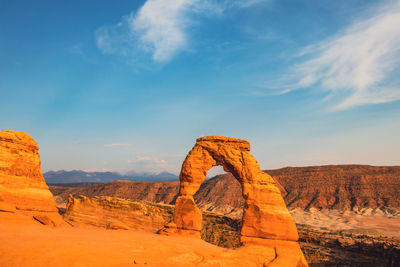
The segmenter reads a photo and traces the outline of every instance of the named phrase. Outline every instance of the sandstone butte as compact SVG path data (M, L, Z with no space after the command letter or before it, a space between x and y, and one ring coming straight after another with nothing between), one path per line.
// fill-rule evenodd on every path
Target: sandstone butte
M230 172L241 184L243 197L245 201L241 232L241 241L244 246L264 246L266 250L271 250L274 257L264 263L269 266L308 266L298 243L298 232L294 221L287 209L276 183L273 178L261 170L256 160L250 153L250 145L248 141L229 137L217 136L198 137L195 145L189 153L182 165L180 176L180 195L176 201L173 220L160 232L167 235L181 235L199 238L202 227L202 214L192 197L199 189L201 184L205 181L206 174L213 167L219 165L223 167L226 172Z
M38 151L39 149L37 144L31 136L23 132L11 131L0 131L0 211L23 215L29 220L36 220L43 224L56 226L64 223L58 212L54 198L44 180L40 166L40 159Z

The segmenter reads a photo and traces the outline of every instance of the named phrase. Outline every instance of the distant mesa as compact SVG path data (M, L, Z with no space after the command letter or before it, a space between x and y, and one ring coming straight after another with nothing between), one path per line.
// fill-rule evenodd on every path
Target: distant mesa
M63 224L63 221L57 210L55 201L45 182L41 171L40 164L39 149L37 144L31 136L23 132L11 131L0 131L0 212L8 212L23 215L27 215L27 218L34 219L42 224L51 225L56 225Z
M205 181L206 173L213 167L218 165L223 166L224 170L231 173L241 184L243 197L245 201L241 231L241 242L245 245L262 245L270 249L274 257L267 262L268 266L308 266L298 243L298 232L294 221L287 209L280 192L273 178L260 170L258 163L250 153L250 145L248 141L229 137L217 136L210 136L197 139L196 143L185 159L180 174L180 195L176 201L173 221L167 224L161 233L168 235L172 234L193 236L199 238L202 227L202 214L192 197L199 189L201 184Z
M387 212L394 210L400 211L400 200L399 196L400 182L400 166L344 165L327 165L323 166L297 167L289 167L268 171L286 190L282 193L287 204L292 208L311 209L309 208L326 209L349 210L360 212L366 209L375 209Z

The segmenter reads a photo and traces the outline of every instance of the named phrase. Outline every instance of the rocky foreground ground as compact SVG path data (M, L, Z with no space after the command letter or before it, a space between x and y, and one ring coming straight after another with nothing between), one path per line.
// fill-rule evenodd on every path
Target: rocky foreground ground
M343 231L322 230L304 225L298 225L301 247L310 266L400 266L400 240L395 238L379 237L362 234L355 234ZM89 198L83 196L76 198L70 197L64 218L67 222L75 226L87 225L109 229L144 230L151 232L157 232L167 222L171 219L174 207L170 205L159 204L143 201L137 201L108 197L99 197ZM203 222L202 239L210 243L226 248L240 248L239 240L241 220L220 214L209 212L203 212Z
M30 220L23 215L16 214L12 215L0 212L0 266L4 267L25 266L35 267L44 266L72 267L91 266L111 266L115 267L140 266L215 266L227 267L235 266L239 263L245 266L263 266L266 259L275 257L271 251L266 251L264 247L243 247L236 250L228 249L216 246L199 239L175 236L164 236L141 230L107 230L103 228L82 226L76 227L64 226L54 227L38 224L35 220Z

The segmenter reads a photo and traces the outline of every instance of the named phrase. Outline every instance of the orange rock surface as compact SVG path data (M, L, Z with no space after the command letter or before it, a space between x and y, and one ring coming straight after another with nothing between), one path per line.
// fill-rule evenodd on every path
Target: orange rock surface
M99 197L89 198L85 196L80 196L76 198L70 196L68 202L64 218L68 223L74 226L88 225L110 229L131 229L144 230L154 232L162 228L165 223L171 218L173 211L171 206L169 206L142 201L137 201L108 197Z
M106 230L102 228L68 227L58 227L50 228L39 224L29 223L24 220L20 221L16 218L11 218L0 212L0 266L4 267L27 266L31 267L48 266L70 267L75 266L122 266L205 266L218 266L222 267L241 266L255 267L266 266L275 258L276 253L273 247L258 246L248 247L242 247L234 250L215 246L200 239L190 238L183 236L164 236L138 230ZM297 266L295 265L280 265L284 266Z
M193 199L193 195L197 192L204 181L208 170L217 165L223 166L224 170L231 173L240 182L245 202L241 232L241 240L244 245L262 245L275 250L276 256L268 265L273 266L294 266L298 265L307 266L304 256L297 242L298 238L297 228L293 219L287 209L280 192L273 178L267 174L261 171L256 159L250 153L250 145L248 141L229 137L217 136L199 137L183 163L180 175L180 195L176 202L174 224L169 224L163 233L175 233L193 235L193 231L200 231L202 227L202 220L201 213Z
M31 136L23 132L9 131L0 131L0 211L23 214L32 219L34 216L36 221L43 224L54 225L62 224L63 221L57 210L55 201L44 180L40 166L40 159L38 151L39 149L37 144Z

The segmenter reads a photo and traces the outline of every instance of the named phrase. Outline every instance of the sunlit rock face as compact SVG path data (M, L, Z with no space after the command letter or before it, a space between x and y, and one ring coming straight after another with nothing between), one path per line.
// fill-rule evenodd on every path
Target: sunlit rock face
M129 200L118 198L99 196L93 198L89 198L85 196L73 197L70 194L68 201L64 218L68 223L74 226L85 225L90 225L98 227L103 227L109 229L138 229L152 232L156 232L158 230L171 218L173 211L173 207L167 205L157 204L149 202L137 200Z
M297 228L293 219L289 213L279 190L271 176L261 171L256 159L250 153L250 145L248 141L229 137L215 136L198 138L196 144L187 156L182 166L180 177L180 195L176 202L174 220L166 226L164 233L195 236L199 237L202 226L202 215L193 199L193 195L197 192L204 181L208 170L217 165L223 166L224 170L231 173L240 182L245 202L241 232L241 242L245 245L260 245L275 249L276 257L268 263L278 266L286 266L307 265L301 250L297 242L298 238Z
M0 131L0 211L5 212L18 213L27 215L43 224L57 225L62 223L62 219L57 210L55 201L44 180L40 166L40 157L38 152L39 148L34 139L29 135L23 132L11 131Z

